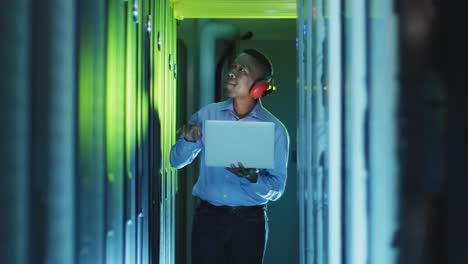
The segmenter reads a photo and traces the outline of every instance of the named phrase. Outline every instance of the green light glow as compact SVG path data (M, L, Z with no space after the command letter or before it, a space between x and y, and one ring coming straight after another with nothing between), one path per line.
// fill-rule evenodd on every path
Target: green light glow
M153 105L158 113L161 124L161 140L162 162L162 168L171 168L169 162L169 154L170 148L175 141L175 106L176 102L175 85L175 79L173 73L173 69L176 58L176 41L175 20L172 13L172 9L167 4L161 3L162 9L165 11L156 16L155 27L155 38L153 42L156 46L154 48L155 52L154 57L155 61L154 74L155 78L154 83L154 92ZM159 31L161 38L161 49L157 48L158 39L156 39ZM169 57L171 57L171 69L169 69Z
M125 104L125 139L127 176L130 180L132 177L132 172L133 162L136 152L136 139L137 137L135 128L137 123L136 108L137 74L136 70L137 62L136 31L132 19L132 15L129 10L126 15L127 19L126 46L126 71Z
M83 27L82 37L80 41L79 79L79 88L78 93L79 99L79 104L78 113L79 123L78 127L79 131L79 158L81 171L80 176L81 181L85 185L89 184L91 175L87 166L85 166L92 155L93 150L92 146L93 142L93 111L94 99L93 95L94 81L95 78L93 68L93 50L91 46L92 43L90 33Z
M90 117L92 117L93 101L92 91L93 85L93 76L92 67L93 60L89 57L93 54L90 51L90 47L86 45L86 41L82 41L80 49L80 62L79 69L80 67L79 82L79 108L80 124L79 129L80 138L83 142L90 143L92 135L92 121ZM83 146L86 151L85 155L86 154L90 154L90 147L87 143Z
M107 62L106 89L106 151L108 178L109 182L114 182L116 175L120 174L123 163L124 145L124 112L124 75L125 70L124 33L123 12L118 12L122 10L121 3L109 3L108 20Z
M221 1L217 0L171 0L171 4L174 8L174 14L177 19L192 18L242 18L246 19L251 18L297 18L297 0L225 0Z

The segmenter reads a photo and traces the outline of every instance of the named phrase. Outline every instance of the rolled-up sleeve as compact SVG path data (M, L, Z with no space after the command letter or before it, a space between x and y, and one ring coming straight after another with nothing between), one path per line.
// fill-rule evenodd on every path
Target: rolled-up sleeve
M275 137L275 165L273 169L261 169L258 175L258 179L256 183L253 183L244 178L240 178L241 185L244 191L248 193L250 197L274 201L278 200L284 192L287 178L287 169L289 150L289 136L285 128L282 125Z
M181 136L172 147L170 153L170 163L173 168L179 169L184 167L189 164L194 160L201 150L203 146L202 142L200 139L195 142L190 142L185 140L184 136ZM200 121L199 114L197 111L191 118L188 123L194 125L198 125L200 128Z
M196 157L201 150L202 149L202 145L200 140L193 142L186 141L183 136L177 140L176 144L172 146L170 154L170 162L172 167L178 169L182 168L191 163Z

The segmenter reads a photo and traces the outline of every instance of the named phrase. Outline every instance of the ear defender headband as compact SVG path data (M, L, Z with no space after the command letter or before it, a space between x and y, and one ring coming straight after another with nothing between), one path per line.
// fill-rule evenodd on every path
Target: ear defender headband
M265 56L256 50L252 49L242 51L245 53L255 58L259 64L266 66L268 67L266 76L255 81L252 85L250 89L250 95L255 99L259 99L268 95L272 92L276 90L276 88L274 85L274 81L272 76L273 74L273 69L271 61Z

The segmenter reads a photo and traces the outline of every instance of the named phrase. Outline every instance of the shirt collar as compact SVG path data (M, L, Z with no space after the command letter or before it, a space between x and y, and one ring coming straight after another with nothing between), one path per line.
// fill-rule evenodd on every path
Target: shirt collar
M223 102L221 106L221 110L224 111L229 110L233 111L233 105L232 98L229 98Z
M261 102L261 100L258 100L255 106L248 116L254 117L258 119L264 120L266 119L266 115L265 110ZM223 106L222 104L221 109L223 111L230 111L235 114L235 112L233 106L233 100L231 97L223 102Z

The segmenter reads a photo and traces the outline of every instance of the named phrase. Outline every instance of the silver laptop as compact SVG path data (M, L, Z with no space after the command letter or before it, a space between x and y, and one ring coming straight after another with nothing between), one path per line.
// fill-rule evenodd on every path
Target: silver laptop
M206 166L225 167L230 167L231 163L237 165L239 161L247 168L270 169L274 167L274 138L275 124L271 122L226 121L218 120L206 120L204 125L203 138L204 136L205 159Z

